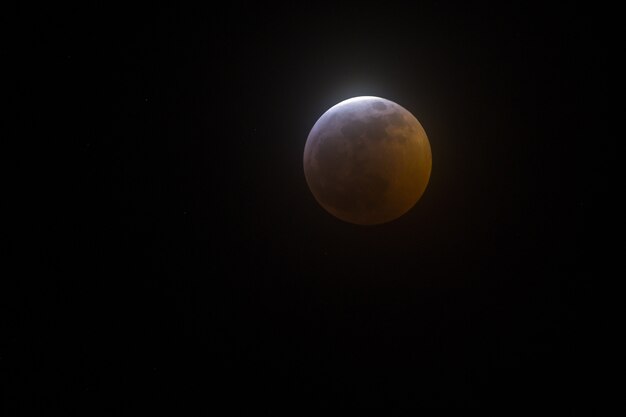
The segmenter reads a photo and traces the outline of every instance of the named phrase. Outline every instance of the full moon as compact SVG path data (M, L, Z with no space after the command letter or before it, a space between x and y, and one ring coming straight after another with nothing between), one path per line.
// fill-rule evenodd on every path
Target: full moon
M303 162L305 178L314 197L325 210L343 221L361 225L371 225L389 222L405 214L418 202L427 187L432 167L432 156L429 140L419 121L405 108L387 99L370 96L360 96L343 101L328 109L315 123L308 136L304 150Z

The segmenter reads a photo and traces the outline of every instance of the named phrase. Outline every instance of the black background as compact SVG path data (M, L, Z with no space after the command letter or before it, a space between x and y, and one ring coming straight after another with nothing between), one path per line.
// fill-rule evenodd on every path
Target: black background
M509 2L505 5L433 2L327 5L305 3L286 6L232 2L228 5L115 8L108 6L38 10L36 19L47 23L45 32L32 20L24 29L31 47L44 46L47 53L29 73L27 101L36 109L21 121L46 139L39 159L51 167L37 176L36 203L28 206L22 240L30 255L15 279L17 290L6 293L15 305L3 318L2 368L8 382L3 399L6 415L36 415L42 410L62 409L65 415L144 415L169 409L183 415L205 414L224 408L262 413L289 405L300 411L319 408L378 408L390 413L430 408L471 407L504 411L547 404L567 411L595 405L599 374L596 344L602 329L592 314L599 305L591 284L605 273L604 224L611 137L602 119L610 86L605 58L610 52L608 10ZM342 222L325 213L308 190L302 170L302 154L308 132L322 112L343 99L360 95L376 95L399 103L418 118L428 134L433 152L433 171L425 195L406 216L385 225L362 227Z

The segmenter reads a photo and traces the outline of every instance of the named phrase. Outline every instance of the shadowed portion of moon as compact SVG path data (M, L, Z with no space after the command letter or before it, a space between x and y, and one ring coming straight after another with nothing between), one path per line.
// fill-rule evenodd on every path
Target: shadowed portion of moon
M304 169L307 182L315 198L328 212L345 221L362 225L385 223L403 215L419 200L428 183L432 163L430 145L423 128L414 116L404 108L386 99L375 97L356 97L335 105L320 117L313 127L307 139L304 154Z

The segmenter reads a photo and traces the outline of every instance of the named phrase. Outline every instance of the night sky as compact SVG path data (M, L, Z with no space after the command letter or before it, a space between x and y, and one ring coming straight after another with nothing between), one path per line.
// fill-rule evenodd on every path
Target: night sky
M148 415L165 410L182 415L220 415L221 408L258 414L285 407L295 410L378 409L390 415L432 408L472 408L507 411L548 406L567 411L597 405L597 341L602 328L591 313L599 303L591 290L611 252L596 255L605 238L603 202L610 187L601 168L610 157L610 134L598 117L605 112L609 84L602 75L609 46L601 41L604 10L504 2L474 4L419 1L407 5L295 2L290 6L233 2L198 7L117 9L109 6L56 10L59 17L37 16L52 23L50 31L32 38L50 51L44 71L52 95L45 98L56 117L45 140L64 144L72 164L57 163L63 179L44 175L40 205L29 208L34 219L42 208L47 214L27 239L43 268L36 273L22 273L13 300L16 306L3 320L5 336L0 360L9 379L4 398L5 416L36 415L42 410L60 409L68 416ZM357 226L337 220L321 208L307 187L301 162L306 138L314 123L328 108L345 99L362 95L380 96L402 105L418 118L429 137L434 161L430 182L420 202L403 217L381 226Z

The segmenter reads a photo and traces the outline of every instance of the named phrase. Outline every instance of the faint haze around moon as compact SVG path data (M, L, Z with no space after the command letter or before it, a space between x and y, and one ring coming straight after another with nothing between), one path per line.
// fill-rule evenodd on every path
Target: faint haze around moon
M306 180L313 195L322 207L337 218L354 224L371 225L389 222L403 215L413 207L425 191L431 173L432 157L429 140L419 121L405 108L387 99L370 96L362 96L343 101L332 107L319 118L311 130L306 142L303 161Z

